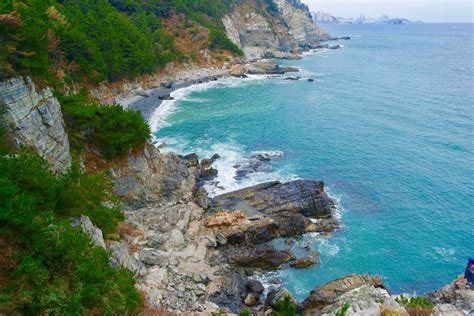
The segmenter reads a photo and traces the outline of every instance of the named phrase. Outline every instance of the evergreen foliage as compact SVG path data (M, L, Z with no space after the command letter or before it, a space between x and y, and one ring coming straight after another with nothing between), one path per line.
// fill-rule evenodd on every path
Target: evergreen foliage
M227 38L221 20L222 16L229 11L234 0L101 0L3 0L0 6L0 80L16 75L30 75L47 81L51 84L57 79L68 82L83 82L98 83L105 80L114 81L124 78L131 78L142 74L151 73L163 67L168 62L186 57L176 49L173 36L165 33L160 20L177 12L209 29L210 33L209 48L226 50L241 55L240 49Z
M76 95L59 97L61 104L71 145L76 152L82 151L84 143L91 146L100 152L102 157L108 160L118 157L126 153L130 150L141 146L150 138L151 132L149 127L142 117L140 113L129 109L125 109L118 105L110 105L106 106L97 104L90 100L84 93Z
M117 222L123 219L123 213L117 208L107 208L104 203L113 201L111 185L102 174L86 175L75 166L65 175L53 174L46 161L25 149L15 152L5 144L2 135L0 147L0 238L8 240L15 250L11 256L15 264L11 267L0 285L0 313L11 312L28 315L57 314L133 314L137 312L142 300L134 285L133 275L123 269L115 270L110 266L108 256L104 250L92 245L89 239L80 228L72 228L70 217L82 214L89 216L93 222L107 234L114 232Z

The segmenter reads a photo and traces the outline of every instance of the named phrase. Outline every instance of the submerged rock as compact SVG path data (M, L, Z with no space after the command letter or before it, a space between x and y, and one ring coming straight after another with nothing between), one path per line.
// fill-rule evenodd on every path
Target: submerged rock
M313 257L309 257L305 258L300 258L290 263L290 266L294 268L300 268L298 269L310 267L311 266L316 265L317 262L315 258Z

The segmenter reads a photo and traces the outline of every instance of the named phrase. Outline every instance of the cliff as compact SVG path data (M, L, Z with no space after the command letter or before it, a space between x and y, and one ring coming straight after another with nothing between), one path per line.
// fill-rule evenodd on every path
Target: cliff
M318 44L319 40L328 38L330 34L328 34L314 23L311 15L307 7L298 1L278 0L273 0L278 6L284 21L289 28L291 34L300 47L305 48L310 48Z
M25 78L17 77L6 81L0 82L0 96L1 118L0 123L6 130L11 140L17 146L21 145L32 148L40 155L48 161L57 172L65 171L71 164L71 157L69 149L69 141L64 128L64 123L60 105L57 99L53 95L51 90L47 88L38 90L30 78Z
M267 7L263 9L256 1L244 1L238 4L234 5L231 12L223 17L222 21L225 27L227 35L231 41L243 50L245 56L248 60L252 60L260 58L291 58L305 48L315 47L320 39L324 39L330 36L316 25L312 20L311 15L307 7L298 1L282 0L273 1L277 7L272 9Z

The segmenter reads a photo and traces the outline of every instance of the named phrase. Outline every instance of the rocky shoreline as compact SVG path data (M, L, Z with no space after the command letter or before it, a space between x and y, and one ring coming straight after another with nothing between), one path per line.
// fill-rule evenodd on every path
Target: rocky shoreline
M286 238L288 245L292 243L292 238L305 233L314 232L328 235L340 226L334 215L335 203L325 194L323 181L298 180L285 183L269 182L227 193L210 198L202 186L216 177L218 171L211 166L219 157L218 153L209 159L199 160L196 154L181 156L170 153L164 154L152 145L147 145L142 152L128 158L128 162L110 171L118 194L122 197L127 209L126 216L131 232L124 235L124 243L113 242L108 245L114 261L136 273L139 289L143 291L149 305L153 307L164 307L171 313L182 315L233 315L246 308L256 315L268 315L285 296L289 296L302 315L335 315L348 303L347 315L409 315L409 309L397 301L399 296L389 294L379 276L349 275L315 288L303 302L296 301L277 279L273 285L266 287L258 280L258 275L275 269L304 268L317 264L317 253L308 250L306 256L298 257L288 249L279 250L267 243L276 238ZM282 74L297 70L280 68L274 61L260 60L255 62L231 65L220 77L209 75L191 80L168 80L166 85L151 91L148 96L141 96L141 101L129 106L140 111L145 117L154 111L161 101L175 90L229 76L244 78L249 74ZM458 279L449 289L451 293L435 292L433 315L452 315L474 308L470 302L473 291L463 287ZM252 157L248 166L237 166L236 175L244 177L260 168L265 168L263 159ZM145 108L153 103L152 110Z
M110 264L115 267L124 267L135 275L137 288L142 292L148 310L164 309L172 315L233 315L245 308L257 315L270 315L280 301L288 296L302 315L334 315L346 308L346 315L410 315L410 308L398 296L390 295L379 276L351 275L342 277L315 288L303 302L297 302L278 280L266 288L258 279L259 274L276 269L303 268L317 264L318 254L308 249L304 256L297 257L289 248L277 249L268 243L276 238L286 238L288 246L294 237L307 233L329 234L340 226L334 214L336 203L326 194L323 181L303 179L282 183L277 181L267 182L210 198L203 185L213 180L218 172L212 165L219 158L218 153L212 157L200 160L196 154L181 156L171 153L164 153L152 144L147 144L112 162L99 161L113 182L115 192L121 199L127 220L119 228L120 236L115 240L104 240L102 232L85 216L74 218L71 224L89 235L92 243L110 253ZM71 164L70 148L59 103L49 89L38 90L30 79L14 78L0 84L0 93L5 110L10 136L20 144L30 146L49 161L57 171L65 171ZM91 92L104 103L116 102L140 111L147 120L163 100L172 98L171 93L178 89L228 76L243 78L249 74L281 74L297 71L290 68L282 68L272 61L260 59L246 63L238 61L217 68L174 70L170 68L166 75L149 76L136 82L114 87L101 86ZM460 277L452 283L427 296L434 307L429 314L440 315L463 315L474 308L474 290L468 287L464 279ZM266 156L253 156L246 165L236 166L236 175L240 177L265 169ZM273 46L260 51L248 46L247 53L269 55ZM241 22L239 14L232 17L233 28ZM87 157L78 157L84 169L88 169ZM293 9L287 7L289 23L298 24L301 20L289 20ZM281 57L294 58L289 52L290 46ZM256 26L265 36L264 27Z

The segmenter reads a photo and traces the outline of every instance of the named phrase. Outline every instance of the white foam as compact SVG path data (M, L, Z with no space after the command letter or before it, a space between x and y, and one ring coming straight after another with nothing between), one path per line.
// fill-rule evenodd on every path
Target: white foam
M233 87L253 81L266 79L267 75L248 75L248 78L244 79L229 77L222 78L218 80L193 85L175 90L169 95L175 99L173 100L165 100L156 108L149 121L149 124L152 131L155 132L164 127L169 126L168 118L173 114L177 112L179 108L178 105L180 101L189 100L189 96L194 92L207 90L212 88L223 87ZM197 101L200 102L205 102L205 99Z
M334 256L338 254L340 249L339 248L337 245L333 244L331 244L331 240L327 238L323 239L322 239L318 247L318 251L321 253L324 253L330 256Z

